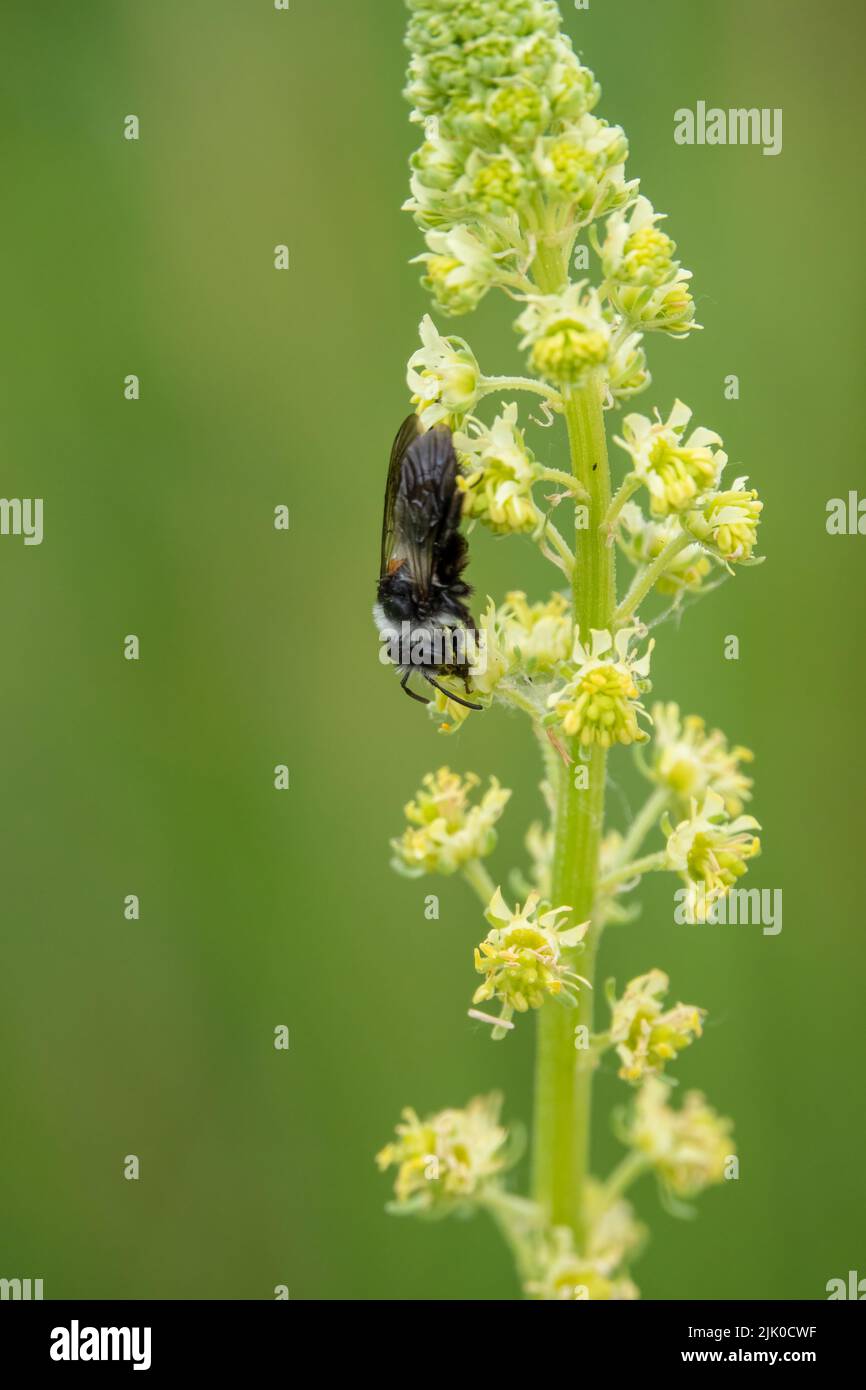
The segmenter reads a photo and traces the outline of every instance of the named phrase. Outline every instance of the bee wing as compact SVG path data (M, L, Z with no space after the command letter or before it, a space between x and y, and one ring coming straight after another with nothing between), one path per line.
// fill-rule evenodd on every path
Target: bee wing
M458 467L450 429L440 424L417 437L407 448L400 467L400 479L394 506L394 541L392 559L404 560L408 566L418 596L428 595L442 538L459 520L461 499L455 488Z
M413 413L404 420L396 437L391 452L385 496L382 533L380 567L380 579L387 574L394 550L395 526L395 512L403 459L409 447L418 437L421 432L421 426L417 415Z

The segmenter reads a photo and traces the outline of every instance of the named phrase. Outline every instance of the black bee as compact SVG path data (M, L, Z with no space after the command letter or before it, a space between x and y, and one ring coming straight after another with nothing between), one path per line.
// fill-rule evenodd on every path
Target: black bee
M468 544L459 529L462 509L462 494L456 485L459 471L450 428L441 424L424 432L415 413L403 422L392 447L385 498L380 569L374 617L383 641L383 658L398 666L402 674L401 687L412 699L429 703L407 685L411 673L417 670L430 685L458 703L475 710L483 708L441 687L436 676L448 675L460 677L469 693L469 666L466 643L477 635L466 601L472 590L461 576L468 562Z

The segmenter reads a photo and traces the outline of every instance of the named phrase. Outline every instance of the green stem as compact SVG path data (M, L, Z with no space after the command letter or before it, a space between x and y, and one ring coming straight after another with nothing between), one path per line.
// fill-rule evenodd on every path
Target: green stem
M467 862L463 867L463 876L477 894L485 909L496 891L496 885L481 861L476 859Z
M598 886L600 890L607 892L611 888L622 882L639 877L648 872L659 870L665 867L666 859L665 851L659 851L628 863L620 865L600 880Z
M562 562L562 569L570 581L573 577L575 557L567 543L548 515L545 519L540 540L548 539Z
M650 1167L650 1162L644 1154L638 1151L633 1151L624 1157L613 1171L604 1185L604 1200L606 1208L611 1206L632 1184L639 1177Z
M609 534L623 507L638 489L640 485L640 481L635 474L629 474L621 484L602 523Z
M538 480L554 482L566 489L571 495L586 503L589 499L588 495L571 474L566 473L561 470L544 466L538 466Z
M639 605L668 568L670 563L681 550L694 543L692 537L684 532L672 540L660 553L653 562L636 575L625 598L616 610L615 622L618 627L623 625L635 612Z
M634 857L648 835L657 824L671 800L671 791L665 787L657 787L646 801L629 828L621 844L614 867L627 862Z
M582 985L576 1010L567 1010L551 1003L539 1010L536 1067L531 1193L551 1223L572 1228L579 1249L586 1242L585 1185L589 1169L592 1068L585 1066L579 1050L574 1047L575 1027L583 1025L592 1033L593 991ZM571 587L575 629L587 643L592 629L611 628L615 604L615 548L607 545L600 524L610 508L610 477L603 413L603 384L592 377L583 387L563 390L563 406L567 427L572 475L588 496L589 526L581 529L575 511L575 563ZM599 853L604 817L606 751L596 744L590 751L587 788L575 788L572 770L563 765L557 775L552 888L553 905L570 905L572 924L590 920L582 952L566 962L588 980L593 981L600 926L594 916ZM568 276L562 247L541 233L532 274L542 293L551 294L563 288ZM576 763L582 752L576 737L568 750Z
M513 683L506 679L501 682L496 693L522 711L529 715L535 725L537 725L543 711Z
M483 377L480 384L480 394L485 395L499 391L516 390L521 390L537 394L557 405L560 403L560 393L543 381L533 378L517 376L497 376L495 377Z

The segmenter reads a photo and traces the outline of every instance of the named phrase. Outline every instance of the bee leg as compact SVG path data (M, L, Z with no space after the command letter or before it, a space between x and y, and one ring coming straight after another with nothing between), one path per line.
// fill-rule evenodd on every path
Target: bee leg
M483 709L481 705L473 703L444 688L431 676L425 672L424 677L433 687L439 691L449 699L469 709L479 711Z
M411 669L407 669L400 683L401 688L407 696L418 702L423 703L426 705L430 703L429 701L409 688L407 684L409 677L411 673Z

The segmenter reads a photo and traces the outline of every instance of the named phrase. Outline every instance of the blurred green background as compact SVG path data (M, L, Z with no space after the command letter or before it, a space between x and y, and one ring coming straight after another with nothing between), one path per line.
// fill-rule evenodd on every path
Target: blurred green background
M1 538L2 680L3 1153L0 1276L43 1277L47 1298L270 1298L279 1282L296 1298L512 1298L518 1288L498 1238L483 1220L422 1226L384 1216L387 1185L371 1160L407 1103L425 1112L501 1086L510 1119L529 1119L533 1026L497 1045L465 1016L479 916L461 883L399 880L388 869L388 843L423 772L440 763L497 775L515 790L492 868L503 879L540 804L535 752L523 721L495 711L445 740L379 664L371 620L387 449L408 403L402 376L426 302L409 259L422 245L401 205L414 136L402 98L404 12L398 0L293 0L286 14L266 0L5 0L3 7L4 299L0 417L4 495L45 497L45 544ZM824 1298L827 1279L866 1269L863 1210L863 934L857 846L863 842L863 538L826 535L825 502L863 484L863 359L862 6L854 0L743 0L699 6L687 0L593 0L587 13L562 3L568 32L604 87L600 113L624 125L644 190L669 216L707 330L685 343L650 343L654 384L638 408L683 397L724 439L765 496L764 568L741 575L657 635L655 695L678 700L757 751L755 802L766 846L749 884L784 890L784 929L674 927L669 881L650 884L641 921L606 938L601 971L625 978L658 963L671 973L674 993L711 1011L705 1039L678 1062L677 1076L737 1119L741 1180L704 1197L694 1223L661 1213L651 1182L636 1190L654 1239L633 1272L646 1297ZM784 152L674 146L673 110L696 103L784 108ZM521 586L540 598L548 577L528 545L476 536L470 575L481 597ZM509 304L491 299L460 325L489 371L519 370ZM597 1086L596 1167L607 1170L619 1151L605 1118L623 1089L609 1067ZM636 793L626 754L614 760L613 815ZM441 892L441 921L424 921L426 892ZM563 439L541 434L534 442L558 463ZM141 637L141 661L121 659L125 634ZM276 504L291 506L291 532L272 529ZM273 790L273 766L290 765L291 791ZM141 375L141 401L122 399L126 374ZM141 921L123 920L126 894L141 895ZM273 246L290 246L291 271L273 270ZM740 635L740 661L721 658L727 633ZM138 144L121 138L128 113L142 122ZM121 1176L128 1153L141 1157L140 1182ZM741 400L724 400L723 378L740 375ZM290 1027L289 1053L273 1050L275 1025Z

